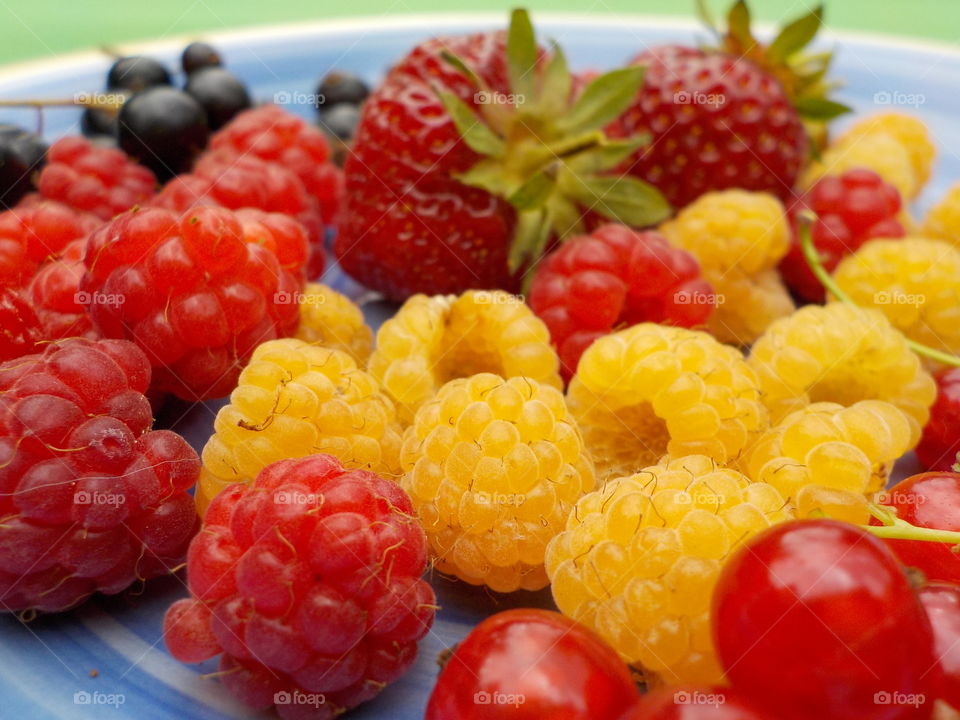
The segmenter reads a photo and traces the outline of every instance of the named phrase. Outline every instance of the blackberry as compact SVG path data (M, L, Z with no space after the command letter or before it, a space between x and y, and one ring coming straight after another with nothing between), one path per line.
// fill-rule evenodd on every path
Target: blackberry
M222 66L222 59L219 53L214 47L207 43L198 41L188 44L181 55L181 65L184 72L188 75L205 68Z
M194 71L189 77L184 89L190 95L196 99L206 112L210 130L217 130L228 122L238 113L251 107L251 99L246 87L235 75L220 67L206 67Z
M189 169L194 159L205 148L209 135L209 126L204 108L194 97L182 91L167 87L153 87L136 94L125 103L119 114L119 146L127 153L152 170L161 182Z

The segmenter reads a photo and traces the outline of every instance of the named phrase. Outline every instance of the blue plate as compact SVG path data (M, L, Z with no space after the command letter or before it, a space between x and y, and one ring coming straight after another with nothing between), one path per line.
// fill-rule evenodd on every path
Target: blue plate
M95 599L71 613L22 624L11 616L0 617L0 717L38 720L128 718L164 720L261 717L236 703L214 679L203 676L215 669L212 664L185 666L168 656L161 637L162 615L171 602L187 594L181 577L150 582L142 593ZM266 29L208 36L224 54L228 65L252 87L258 100L274 101L307 118L313 114L310 96L319 77L333 67L346 68L375 83L389 65L427 35L453 33L503 26L505 16L436 16L383 20L368 19ZM960 178L960 158L950 150L960 147L960 99L955 79L960 76L960 53L945 46L911 44L886 38L845 35L829 37L826 42L837 46L835 74L848 83L842 95L860 114L892 109L920 114L934 133L942 154L935 178L921 202L925 205L942 194L951 178ZM485 616L515 606L553 607L548 591L498 596L435 576L432 581L442 606L433 629L421 645L419 661L403 679L348 717L362 719L414 720L421 718L437 673L436 657L459 640ZM541 37L553 36L563 44L574 67L601 69L616 66L648 45L691 40L700 32L695 24L636 17L540 15L537 19ZM110 59L103 54L89 53L13 67L0 73L0 97L19 98L67 97L101 88ZM199 451L210 433L218 402L204 405L166 408L158 422L181 431ZM78 131L79 111L55 108L44 112L44 130L51 138ZM184 39L122 49L148 53L175 67ZM334 266L324 280L355 298L363 292ZM8 110L0 114L0 120L34 127L37 115L31 110ZM369 321L375 328L393 309L375 302L364 306Z

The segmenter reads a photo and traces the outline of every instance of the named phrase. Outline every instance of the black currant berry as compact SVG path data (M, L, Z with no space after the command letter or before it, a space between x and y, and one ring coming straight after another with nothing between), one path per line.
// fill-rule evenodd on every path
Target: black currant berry
M119 114L119 147L153 171L161 181L165 181L177 174L189 170L195 157L205 148L210 133L205 111L197 100L185 92L169 87L153 87L136 94L126 101Z
M34 189L33 180L45 161L47 145L38 135L13 125L0 124L0 208L11 208L26 194Z
M141 56L129 56L118 59L109 70L107 78L107 89L112 90L126 90L132 92L137 92L153 86L172 85L171 75L164 65L152 58Z
M206 42L193 42L186 47L183 52L181 58L181 63L184 73L189 75L198 70L209 67L222 66L222 59L217 50Z
M322 79L317 89L317 109L321 111L329 109L338 104L345 104L360 105L370 93L369 87L357 76L346 72L338 71L332 71Z
M359 106L341 103L334 106L321 113L319 125L330 134L344 141L352 139L359 121L360 113Z
M238 113L251 107L251 100L245 85L229 71L218 67L208 67L191 73L184 89L199 102L206 112L210 129L217 130L228 122Z
M95 107L86 107L81 116L80 126L82 134L87 137L100 136L116 136L117 130L117 118L118 110Z

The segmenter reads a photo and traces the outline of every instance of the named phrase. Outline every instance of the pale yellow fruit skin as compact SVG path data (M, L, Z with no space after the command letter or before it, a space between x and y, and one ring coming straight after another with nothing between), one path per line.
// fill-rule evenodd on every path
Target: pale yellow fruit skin
M838 285L858 306L875 308L884 314L893 325L912 340L949 354L960 353L960 248L944 241L915 237L894 240L874 240L865 244L855 253L844 258L835 270L834 278ZM936 369L935 361L922 358L929 368Z
M843 405L851 405L861 400L876 399L891 403L907 415L911 428L910 450L916 445L936 395L936 386L932 377L908 346L905 338L878 310L841 303L831 303L826 306L810 305L800 309L790 316L774 322L752 347L748 361L759 380L763 399L774 423L814 402L833 402Z
M627 475L656 462L666 453L677 456L702 453L721 463L733 462L761 431L768 427L768 413L761 401L758 380L738 349L721 344L707 333L645 322L596 340L584 353L568 389L567 400L595 460L601 478Z
M918 231L920 235L949 242L960 248L960 182L953 185L939 202L930 209Z
M295 337L309 343L344 351L354 359L359 367L365 366L372 351L373 332L365 323L361 309L344 295L323 284L315 283L308 283L300 295L300 323Z
M905 148L909 156L917 185L915 194L919 193L929 180L936 160L936 146L933 138L925 123L918 117L904 113L888 112L865 117L859 120L841 136L841 142L850 142L855 138L878 133L889 134Z
M624 661L643 671L649 683L707 685L723 682L723 675L713 642L709 611L712 592L726 558L754 534L794 516L773 486L752 482L739 472L719 466L709 457L694 455L665 460L631 475L612 479L580 500L569 517L564 531L550 543L545 563L558 609L596 631L619 653Z
M338 458L346 467L368 469L394 479L400 478L399 455L402 430L397 422L393 404L373 377L357 367L356 362L345 352L313 345L294 338L266 341L255 350L248 365L242 372L229 404L220 409L214 422L214 432L201 453L203 464L196 494L197 507L202 513L218 492L231 483L250 483L263 468L276 461L319 453L328 453Z
M559 390L526 377L503 378L488 372L453 380L442 386L437 394L420 407L403 440L401 459L404 472L401 484L409 494L426 533L437 569L473 584L484 585L498 592L542 589L548 582L543 564L548 541L563 529L572 506L596 485L594 469L578 429L568 411Z
M563 387L559 372L559 360L550 342L549 332L543 323L520 298L501 291L471 290L458 297L417 295L408 299L393 318L386 321L377 333L377 346L369 361L369 370L382 384L397 406L400 421L409 425L420 406L434 395L441 385L450 380L482 372L491 372L507 377L526 376L556 388Z

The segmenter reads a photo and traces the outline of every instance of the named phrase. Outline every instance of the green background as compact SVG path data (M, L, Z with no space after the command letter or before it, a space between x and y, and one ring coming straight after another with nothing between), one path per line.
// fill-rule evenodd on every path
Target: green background
M316 0L124 0L0 0L0 63L36 58L49 58L65 52L106 44L254 25L361 15L377 16L441 10L456 11L506 10L521 3L534 10L574 11L594 14L613 13L642 13L690 15L694 0L485 0ZM827 26L836 29L852 29L938 39L956 44L960 39L960 0L830 0L827 4ZM768 21L794 17L815 4L813 0L751 0L753 14ZM711 7L725 7L728 0L712 0Z

